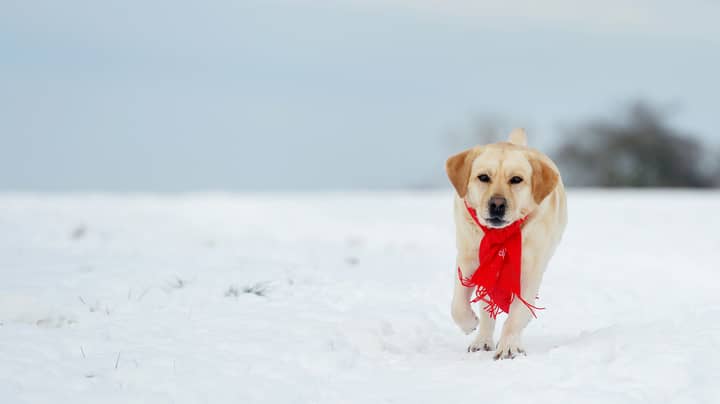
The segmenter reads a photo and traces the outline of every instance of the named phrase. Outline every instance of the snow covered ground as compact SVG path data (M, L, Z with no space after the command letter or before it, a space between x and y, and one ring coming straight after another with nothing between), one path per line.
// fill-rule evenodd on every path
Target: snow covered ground
M720 373L720 193L570 191L570 225L544 280L539 304L548 308L526 330L527 357L493 362L491 352L466 353L470 337L462 335L448 315L455 265L450 193L391 193L137 196L7 194L0 196L0 393L1 403L453 403L720 403Z

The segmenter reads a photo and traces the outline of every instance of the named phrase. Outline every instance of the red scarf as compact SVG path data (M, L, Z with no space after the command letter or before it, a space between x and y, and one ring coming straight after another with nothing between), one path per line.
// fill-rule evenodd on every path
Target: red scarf
M503 228L489 228L481 224L478 218L476 210L465 201L465 205L471 217L482 230L484 234L480 244L478 253L479 265L471 277L464 278L458 266L458 274L461 284L466 287L476 287L476 296L471 302L483 301L487 304L484 309L494 320L500 311L507 313L514 298L520 299L528 308L533 316L536 317L534 309L542 310L542 308L535 307L523 299L521 295L521 281L522 237L521 228L527 217L518 220Z

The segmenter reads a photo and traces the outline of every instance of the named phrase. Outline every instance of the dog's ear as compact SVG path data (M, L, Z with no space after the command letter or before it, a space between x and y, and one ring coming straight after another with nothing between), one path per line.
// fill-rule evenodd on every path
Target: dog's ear
M479 149L478 147L472 148L452 156L446 161L446 172L450 181L454 187L459 197L464 198L467 193L467 189L473 160L479 153Z
M536 203L539 204L554 190L558 183L559 179L559 173L545 161L539 157L531 154L528 158L532 168L532 191L533 197Z
M508 141L513 144L520 146L527 146L527 136L524 128L516 128L510 133Z

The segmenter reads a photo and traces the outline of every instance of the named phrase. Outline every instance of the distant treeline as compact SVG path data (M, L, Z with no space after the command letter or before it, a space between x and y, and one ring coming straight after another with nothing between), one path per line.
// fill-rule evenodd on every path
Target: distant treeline
M563 135L564 143L552 154L562 171L568 185L610 187L682 187L705 188L719 185L718 178L720 174L720 153L701 143L698 138L670 126L660 109L643 102L638 102L631 105L619 119L596 119L567 130Z

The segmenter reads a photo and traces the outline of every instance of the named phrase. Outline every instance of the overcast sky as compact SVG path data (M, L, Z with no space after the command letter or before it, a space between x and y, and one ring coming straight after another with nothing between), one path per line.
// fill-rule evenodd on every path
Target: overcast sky
M562 128L591 117L612 116L627 102L641 98L673 107L672 123L715 144L720 88L720 3L716 1L597 1L519 1L509 2L394 0L297 1L257 0L188 2L170 1L68 1L0 1L0 190L167 191L386 188L444 184L443 160L462 145L448 141L448 133L466 133L479 116L501 116L507 126L528 127L531 142L549 148Z

